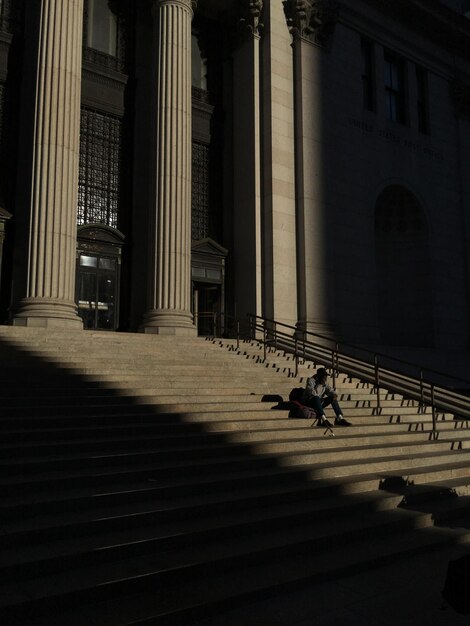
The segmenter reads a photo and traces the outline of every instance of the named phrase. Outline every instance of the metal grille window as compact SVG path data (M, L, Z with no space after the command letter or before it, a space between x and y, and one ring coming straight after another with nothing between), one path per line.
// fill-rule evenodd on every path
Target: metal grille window
M0 0L0 30L3 31L7 31L9 30L8 25L9 27L8 21L9 13L8 8L9 10L9 4L10 0Z
M122 147L122 120L116 117L82 108L81 121L78 205L77 220L78 224L99 223L117 228L119 221L120 187Z
M22 20L23 8L23 0L0 0L0 31L13 33L17 31Z
M209 196L209 146L205 144L197 142L193 142L192 147L192 239L195 241L209 236L209 213L210 209Z

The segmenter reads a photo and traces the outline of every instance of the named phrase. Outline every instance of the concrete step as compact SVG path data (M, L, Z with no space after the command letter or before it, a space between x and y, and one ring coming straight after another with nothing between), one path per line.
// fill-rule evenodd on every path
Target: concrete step
M180 442L180 446L161 446L134 450L130 449L100 449L99 456L92 450L87 449L80 451L68 448L64 450L58 447L46 456L28 456L23 453L15 457L2 460L0 464L3 477L26 476L31 473L49 472L61 469L65 472L74 470L84 464L88 468L132 466L156 462L164 463L180 455L187 461L199 464L202 460L212 462L218 459L227 459L241 460L241 455L277 455L282 464L287 454L290 462L293 455L304 453L315 455L315 461L320 463L330 460L342 462L346 459L362 458L366 452L369 457L376 456L388 457L402 455L411 455L424 451L430 452L465 449L469 446L462 446L463 440L448 440L441 437L435 440L402 437L389 441L381 437L369 438L365 441L338 437L325 439L330 446L310 440L298 439L285 440L281 442L260 441L247 443L225 442L202 444L196 443L192 446L185 442Z
M209 449L216 447L220 449L236 444L258 444L285 443L289 445L293 442L301 442L310 447L322 449L339 446L347 447L354 446L379 446L385 444L395 444L427 441L433 438L431 431L404 431L402 427L390 430L388 425L374 432L358 432L358 427L351 427L348 431L337 429L335 437L325 437L315 428L299 428L220 433L218 437L215 433L196 432L192 433L159 433L157 429L143 432L140 436L134 432L125 436L119 436L120 432L106 433L105 438L96 438L96 431L92 430L88 433L83 432L81 438L66 438L67 432L60 431L54 436L44 434L42 441L28 441L23 431L18 432L17 443L0 443L0 458L11 458L17 462L21 459L25 459L46 456L98 452L104 454L111 451L128 450L142 451L150 449L171 450L182 448L205 447ZM457 442L465 447L470 439L470 430L463 431L454 429L439 430L438 441Z
M424 529L407 532L407 537L390 535L389 540L384 541L382 536L335 547L319 553L319 547L328 545L328 541L317 534L310 541L306 539L293 547L292 543L283 543L267 550L262 543L252 543L250 550L241 555L239 541L222 547L210 546L199 554L193 550L192 559L188 560L187 554L172 555L176 565L167 566L170 556L154 557L152 563L130 560L113 563L111 580L109 567L82 569L79 574L72 571L43 579L43 584L25 583L23 587L29 598L28 602L18 601L15 589L7 586L2 591L2 612L5 619L25 617L34 612L39 618L54 609L66 609L72 604L87 605L97 600L96 588L100 589L100 600L106 599L119 607L122 624L136 618L136 608L122 601L128 593L151 594L156 617L163 614L175 623L176 616L190 618L208 614L212 605L219 607L238 601L252 599L271 593L278 593L302 582L307 583L357 572L375 565L455 541L455 536L436 528ZM139 603L138 615L144 617L141 612L144 607L147 618L152 612L148 599ZM460 543L469 539L464 531L459 534ZM305 556L301 561L298 557L299 550ZM102 612L107 610L102 603ZM305 558L314 554L316 558Z

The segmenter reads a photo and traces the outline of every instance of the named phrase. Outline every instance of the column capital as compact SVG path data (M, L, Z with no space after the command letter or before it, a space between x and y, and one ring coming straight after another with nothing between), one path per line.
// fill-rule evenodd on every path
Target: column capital
M238 5L238 17L239 23L247 29L253 35L260 35L260 30L263 26L262 22L263 4L263 0L239 0Z
M284 10L288 27L294 39L305 39L322 46L326 46L333 32L339 13L339 3L335 0L283 0Z
M161 6L169 5L174 6L180 6L188 11L192 14L196 9L198 0L154 0L154 8L158 8Z
M237 0L232 9L225 14L225 21L229 35L229 43L232 49L236 48L243 42L251 38L260 36L263 26L263 14L264 4L263 0Z

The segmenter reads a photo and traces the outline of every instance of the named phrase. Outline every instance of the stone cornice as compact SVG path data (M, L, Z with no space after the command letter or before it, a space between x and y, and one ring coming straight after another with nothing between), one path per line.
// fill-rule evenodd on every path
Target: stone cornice
M102 69L84 61L82 67L83 78L86 78L102 85L124 90L125 87L128 81L128 77L127 75L110 70Z
M321 46L326 46L329 42L339 15L339 4L334 0L283 0L284 11L289 29L294 39L306 39Z
M381 12L400 22L424 37L438 44L443 48L464 58L470 58L470 20L443 5L439 0L362 0Z

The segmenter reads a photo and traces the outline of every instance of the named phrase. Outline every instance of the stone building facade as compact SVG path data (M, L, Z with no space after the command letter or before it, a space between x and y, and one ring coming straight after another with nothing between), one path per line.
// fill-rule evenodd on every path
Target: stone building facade
M353 342L426 347L467 347L469 329L470 207L470 4L461 0L0 0L0 322L14 325L191 334L210 332L213 319L245 318L248 312Z

